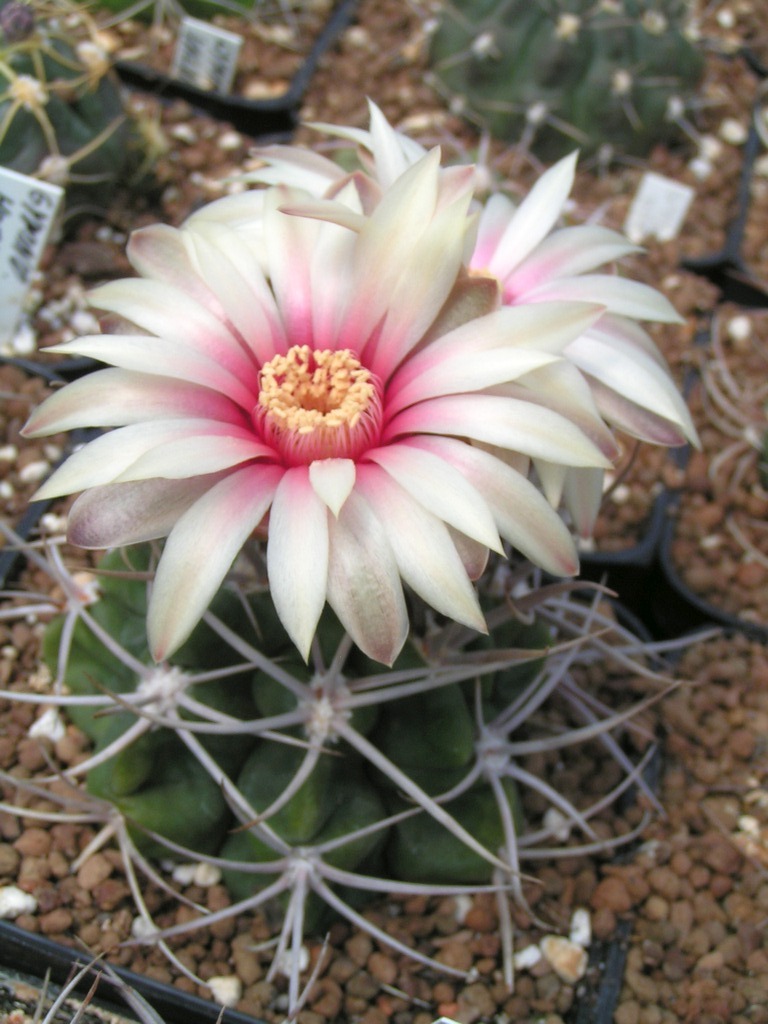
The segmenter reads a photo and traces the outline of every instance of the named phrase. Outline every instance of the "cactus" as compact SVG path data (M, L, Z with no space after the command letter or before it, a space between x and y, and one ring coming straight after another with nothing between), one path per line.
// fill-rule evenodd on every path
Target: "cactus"
M451 99L453 109L503 140L529 142L532 150L543 159L552 160L578 147L586 154L645 156L656 143L671 142L680 137L680 115L690 101L703 69L703 56L686 36L686 12L690 6L683 0L558 0L544 5L523 0L454 0L447 4L431 43L432 84Z
M346 913L369 891L475 892L501 881L522 901L519 864L530 844L537 856L553 833L547 822L526 814L520 787L531 788L592 842L591 807L574 807L543 778L534 781L517 756L566 746L568 728L599 740L624 769L618 793L638 774L612 733L626 721L626 711L598 723L595 698L582 691L572 668L607 657L606 636L611 630L626 672L636 640L616 631L594 603L574 600L568 583L540 589L529 568L490 576L482 584L489 636L452 624L416 631L391 669L383 668L356 649L330 610L323 613L309 666L300 659L276 615L269 592L249 566L218 594L205 618L170 661L156 666L149 655L145 630L147 595L154 569L154 548L142 545L106 554L98 566L99 596L77 583L58 557L50 559L68 606L45 627L43 657L55 681L44 702L60 700L70 718L93 740L93 754L66 774L85 777L87 790L121 839L123 853L146 870L146 857L204 860L220 867L235 903L232 914L278 895L285 909L284 935L299 935L327 924L328 908ZM526 736L529 720L552 698L556 708L550 732L545 715ZM527 596L517 603L504 596L514 586ZM115 812L125 825L114 827Z
M113 78L109 58L99 44L95 27L84 10L66 0L8 0L0 10L0 165L61 185L67 190L67 206L105 207L116 184L125 182L132 155L132 139L117 81Z

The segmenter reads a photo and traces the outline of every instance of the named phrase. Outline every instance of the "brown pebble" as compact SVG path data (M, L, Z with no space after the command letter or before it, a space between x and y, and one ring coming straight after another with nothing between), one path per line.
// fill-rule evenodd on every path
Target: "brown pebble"
M7 843L0 843L0 876L14 876L18 868L21 858L20 852L11 845Z
M601 881L596 888L592 896L591 903L592 907L597 910L604 908L616 913L626 913L633 905L633 900L623 879L617 876L609 876Z
M458 996L458 1019L464 1024L469 1024L480 1019L489 1020L493 1018L497 1008L496 1003L492 997L486 984L481 982L468 985Z
M60 907L40 916L39 920L41 933L49 935L64 933L69 930L73 923L73 915L71 911L62 907Z
M467 971L471 968L473 959L471 951L467 943L460 941L447 941L436 955L435 958L438 962L452 968L462 971Z
M37 827L31 827L24 830L17 840L13 844L16 850L24 856L43 857L49 853L51 846L51 836L49 831L45 829Z
M77 873L77 880L80 887L87 891L91 891L98 885L107 879L112 873L113 867L109 860L102 854L97 852L87 859L80 867Z
M396 962L389 956L380 952L376 951L372 953L367 962L367 968L371 975L380 982L389 985L393 985L397 978L398 971Z
M707 865L715 871L726 875L735 874L738 870L742 863L742 857L736 846L727 838L717 834L708 836L708 843L703 858Z

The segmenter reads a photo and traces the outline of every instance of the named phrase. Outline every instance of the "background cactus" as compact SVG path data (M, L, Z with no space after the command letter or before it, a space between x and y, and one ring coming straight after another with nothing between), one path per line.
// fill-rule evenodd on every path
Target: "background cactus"
M694 93L703 69L703 58L685 33L690 4L683 0L559 0L544 4L518 0L453 0L446 4L430 50L433 84L452 101L453 109L503 140L530 142L532 150L543 159L554 159L578 147L585 153L644 155L656 144L680 138L679 120Z
M133 158L132 136L117 81L112 75L110 59L99 43L98 32L84 9L65 0L9 0L0 9L0 165L66 187L69 210L84 205L103 209L114 193L115 183L125 184Z

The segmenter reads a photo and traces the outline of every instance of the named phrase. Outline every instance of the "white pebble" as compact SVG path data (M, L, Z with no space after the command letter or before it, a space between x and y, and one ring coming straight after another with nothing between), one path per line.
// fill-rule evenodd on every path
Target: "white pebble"
M225 1007L234 1007L238 1002L242 995L242 983L238 977L234 975L226 976L215 976L208 979L207 983L216 1001Z
M131 927L131 931L132 937L141 941L149 940L157 934L158 930L151 922L141 916L137 916L132 920Z
M715 136L709 135L703 135L699 141L699 149L702 157L710 161L717 159L722 154L723 148L722 143Z
M174 865L172 872L172 879L182 885L189 885L193 883L195 872L197 865L193 863L182 864Z
M586 949L590 944L592 939L591 924L591 919L588 911L584 908L578 908L574 910L571 920L571 924L569 938L572 943Z
M741 145L746 141L748 134L747 128L742 122L734 118L725 118L719 128L719 135L725 142L734 145Z
M99 322L95 316L86 310L76 310L72 315L70 321L70 325L75 332L83 335L99 333L100 327Z
M217 144L220 149L226 151L230 151L238 149L243 143L242 136L234 130L230 130L223 133L217 140Z
M56 534L62 534L66 532L68 519L66 515L50 512L45 514L41 517L40 524L45 533L49 535Z
M34 913L37 909L37 902L34 896L13 885L0 887L0 919L14 919L23 914Z
M214 865L204 862L199 862L195 867L193 879L194 884L204 887L209 887L219 883L222 876L221 869Z
M42 480L50 471L50 463L46 460L36 460L25 465L19 472L19 477L22 482L27 483L32 483Z
M514 956L514 965L516 969L527 969L536 965L542 958L542 953L538 945L530 945L518 951Z
M745 342L752 336L752 323L749 317L745 315L738 315L729 320L727 326L727 332L730 339L735 342Z
M27 321L23 321L17 329L11 343L9 355L23 356L33 354L36 349L36 336L31 326Z
M185 143L191 144L197 141L197 134L190 125L184 123L175 125L170 129L170 133L175 140Z
M700 156L691 159L688 164L688 168L698 181L704 181L711 176L714 168L712 162Z
M56 742L64 737L66 733L66 728L62 720L59 710L54 707L46 709L32 724L28 731L28 736L32 738L43 738Z
M460 894L454 897L454 904L455 908L454 912L455 920L459 923L463 923L473 904L472 898L466 894Z
M13 462L18 456L18 448L12 444L6 444L0 448L0 461Z
M543 823L545 827L556 840L563 842L569 838L572 828L573 821L556 808L549 807L543 817Z
M558 976L568 984L573 984L582 978L586 972L588 961L587 952L582 948L563 936L550 935L543 938L540 944L542 954Z
M221 872L218 867L202 862L188 863L174 865L172 872L173 879L182 885L196 884L205 888L216 884L221 880Z

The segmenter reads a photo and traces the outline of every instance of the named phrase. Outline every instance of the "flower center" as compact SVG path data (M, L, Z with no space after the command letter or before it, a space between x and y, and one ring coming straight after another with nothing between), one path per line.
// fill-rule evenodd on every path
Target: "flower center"
M381 389L377 378L365 368L350 350L314 350L305 345L292 347L287 354L274 356L261 370L259 402L253 416L264 435L264 440L275 447L290 464L297 465L328 458L355 458L376 442L381 427L382 413Z

